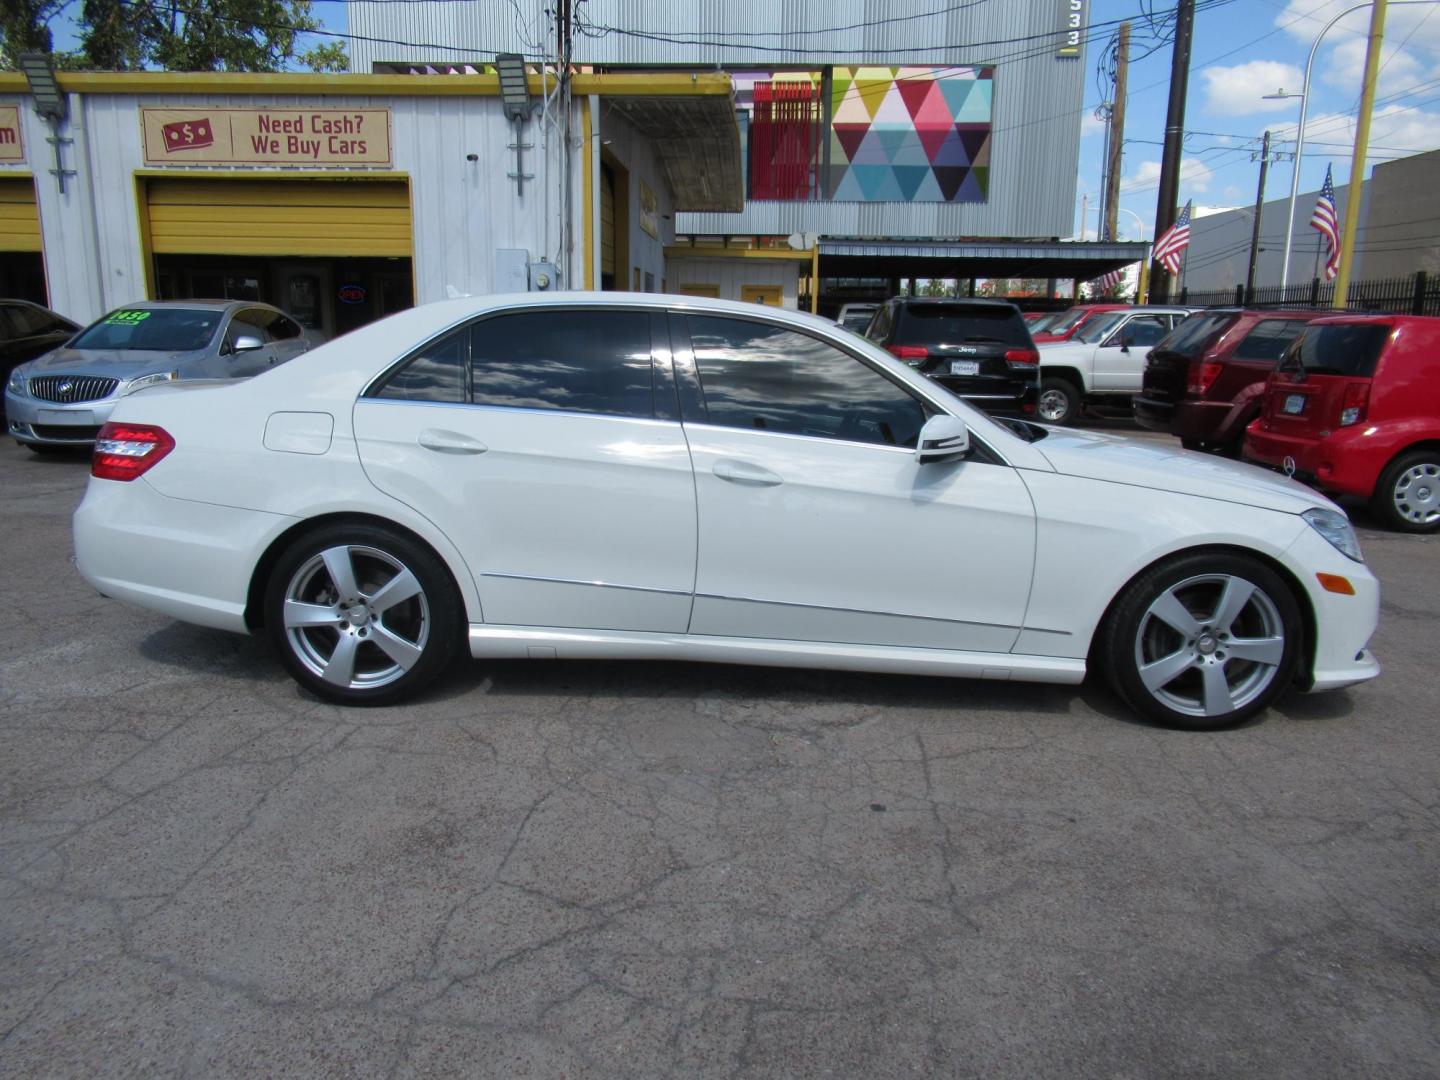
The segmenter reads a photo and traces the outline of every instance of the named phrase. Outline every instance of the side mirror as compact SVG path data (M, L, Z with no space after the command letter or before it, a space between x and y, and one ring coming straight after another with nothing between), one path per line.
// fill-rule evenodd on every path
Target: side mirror
M260 349L264 347L264 343L260 338L250 335L243 335L237 337L234 342L234 351L238 353Z
M920 431L916 453L917 463L921 465L961 460L970 453L970 443L967 428L963 421L953 416L942 414L931 417Z

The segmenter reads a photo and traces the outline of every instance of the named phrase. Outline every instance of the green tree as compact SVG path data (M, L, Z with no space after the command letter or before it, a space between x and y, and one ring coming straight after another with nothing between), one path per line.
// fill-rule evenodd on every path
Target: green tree
M303 34L321 29L309 0L83 0L77 19L81 46L77 53L55 58L60 66L109 70L238 71L271 72L302 66L318 71L344 71L349 66L343 43L334 40L303 51L298 45ZM13 67L13 54L27 48L49 49L52 43L46 22L67 5L67 0L0 0L0 27L6 34L0 58Z

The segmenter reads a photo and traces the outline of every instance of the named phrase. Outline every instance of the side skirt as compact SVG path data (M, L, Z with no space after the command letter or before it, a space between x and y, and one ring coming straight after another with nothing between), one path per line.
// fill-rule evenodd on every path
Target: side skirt
M1000 680L1026 681L1074 685L1083 682L1087 670L1084 659L918 648L767 639L728 638L631 631L605 631L470 624L469 647L474 658L671 660L863 671Z

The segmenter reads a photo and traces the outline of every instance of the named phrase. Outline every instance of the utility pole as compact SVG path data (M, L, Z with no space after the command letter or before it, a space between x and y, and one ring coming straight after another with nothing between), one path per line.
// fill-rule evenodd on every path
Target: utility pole
M1130 22L1123 22L1118 29L1117 62L1114 89L1114 99L1109 123L1108 158L1105 196L1105 221L1102 238L1113 242L1118 234L1119 186L1123 162L1123 146L1128 76L1128 58L1130 31Z
M1177 213L1180 167L1195 7L1195 0L1179 0L1177 13L1166 127L1154 235L1158 239L1174 223ZM1170 289L1169 273L1157 262L1152 266L1151 291L1154 298L1163 301L1169 299Z
M1361 99L1357 122L1338 272L1335 282L1332 306L1337 309L1346 308L1358 224L1368 144L1387 5L1386 0L1373 0Z
M1080 218L1080 242L1085 242L1088 216L1088 192L1082 195L1082 206Z
M1260 238L1264 196L1270 148L1271 132L1266 130L1263 137L1260 159L1260 168L1256 203L1253 217L1251 242L1245 288L1246 303L1252 303Z

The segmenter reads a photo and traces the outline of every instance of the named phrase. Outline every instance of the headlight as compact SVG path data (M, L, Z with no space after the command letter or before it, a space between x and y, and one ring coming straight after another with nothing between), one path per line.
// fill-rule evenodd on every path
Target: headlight
M135 378L128 383L125 391L127 395L145 387L159 383L174 380L179 376L177 371L152 373Z
M6 388L9 393L16 396L24 396L25 392L25 377L18 369L10 373Z
M1339 551L1356 562L1363 562L1363 557L1354 531L1348 519L1343 513L1319 507L1306 511L1301 515L1305 521Z

